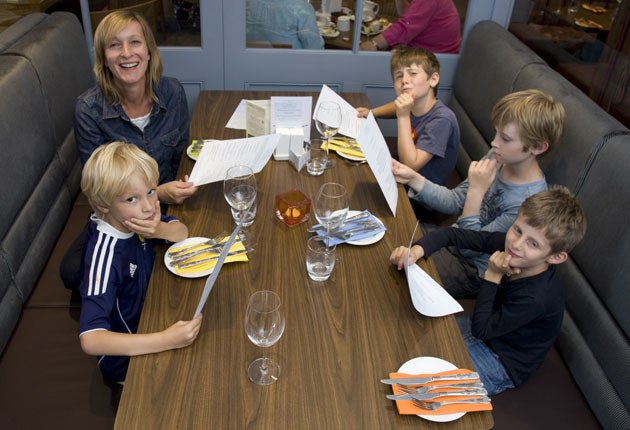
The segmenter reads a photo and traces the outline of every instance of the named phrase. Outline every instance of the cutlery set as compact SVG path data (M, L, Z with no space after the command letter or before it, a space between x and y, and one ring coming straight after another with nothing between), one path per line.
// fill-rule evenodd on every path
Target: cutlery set
M451 404L487 404L491 403L491 399L487 395L487 391L479 380L478 382L479 375L475 372L470 373L447 375L439 375L423 377L416 377L385 379L380 380L385 384L396 385L404 394L392 394L385 396L389 399L394 400L409 400L417 407L428 410L436 410L443 406ZM453 381L455 382L442 385L422 385L431 383L435 381ZM453 396L466 396L466 398L460 399L441 399ZM439 389L448 389L452 391L433 391ZM478 380L471 383L470 380ZM467 382L456 382L458 381L469 381Z
M227 236L227 232L223 232L215 237L203 242L189 244L167 252L170 259L169 263L171 267L175 267L179 269L183 269L206 263L218 259L224 247L224 240ZM242 254L253 251L253 248L249 247L242 240L243 248L230 251L227 255L228 257ZM205 254L213 254L205 258L194 258Z

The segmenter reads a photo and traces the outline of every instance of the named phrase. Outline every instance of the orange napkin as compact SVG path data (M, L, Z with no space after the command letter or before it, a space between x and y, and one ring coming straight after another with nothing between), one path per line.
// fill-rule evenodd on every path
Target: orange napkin
M458 404L446 405L434 410L428 410L415 406L411 400L396 400L396 404L398 409L399 414L426 415L441 415L465 412L484 411L492 410L492 404ZM472 370L464 369L454 369L452 370L429 374L418 374L390 373L389 377L393 379L397 378L416 377L422 377L440 375L450 375L464 373L470 373ZM419 387L425 385L451 385L453 381L443 380L445 381L435 381L424 384L412 385ZM444 400L453 400L464 399L468 397L480 397L478 396L449 396L448 399L444 398L436 398L435 401ZM395 383L391 386L394 394L405 394ZM458 383L462 383L479 381L479 379L471 379L469 380L463 380L455 381ZM453 391L446 388L438 391L440 392Z

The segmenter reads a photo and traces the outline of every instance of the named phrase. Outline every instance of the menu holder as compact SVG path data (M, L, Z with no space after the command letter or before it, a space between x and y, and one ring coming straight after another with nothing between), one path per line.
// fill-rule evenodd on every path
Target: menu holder
M275 160L289 160L290 152L290 148L302 148L304 140L303 128L292 128L278 127L276 130L276 134L280 135L279 141L273 154Z

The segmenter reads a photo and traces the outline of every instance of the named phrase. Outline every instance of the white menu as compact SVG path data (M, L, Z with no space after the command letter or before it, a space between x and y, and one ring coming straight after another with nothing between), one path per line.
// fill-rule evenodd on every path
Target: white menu
M316 113L320 103L324 101L329 101L336 102L341 107L342 117L342 123L337 133L357 139L360 130L366 120L365 118L359 118L357 115L357 110L340 96L327 86L323 84L323 86L315 106L314 115Z

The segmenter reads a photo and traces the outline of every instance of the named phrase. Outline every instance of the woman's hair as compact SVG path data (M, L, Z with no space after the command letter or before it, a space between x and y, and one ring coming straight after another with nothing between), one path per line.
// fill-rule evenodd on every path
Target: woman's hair
M393 79L396 71L415 64L421 66L429 78L435 73L440 73L440 64L435 54L425 49L417 47L412 47L404 45L398 45L392 52L390 63L390 71ZM437 96L438 84L434 88L434 95Z
M529 197L522 203L519 213L531 227L542 230L544 235L549 241L552 254L571 251L582 239L586 231L586 219L579 202L567 188L560 186L552 186L548 190L540 192Z
M163 68L160 54L152 30L144 18L136 12L123 10L115 10L107 15L99 24L94 34L94 46L95 58L94 71L97 83L101 89L107 101L113 104L121 104L124 98L119 88L116 87L112 73L107 66L105 52L106 48L119 33L131 23L138 22L142 29L149 55L149 62L146 74L146 85L145 92L150 96L152 100L158 102L153 90L153 86L158 84L162 76Z
M159 174L157 162L151 157L135 145L118 141L99 146L92 154L83 168L81 182L81 188L93 209L101 219L103 214L98 210L98 206L110 207L115 199L123 195L127 191L133 175L140 175L147 185L151 187L157 187Z
M554 101L551 95L535 89L531 89L508 94L500 99L492 109L492 120L495 127L499 129L513 123L517 126L524 145L524 151L537 147L547 142L550 148L558 142L564 130L566 114L562 104Z

